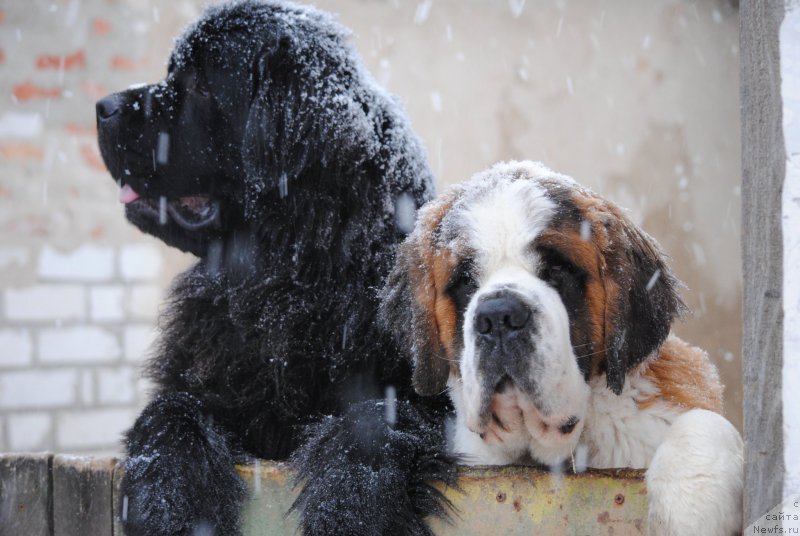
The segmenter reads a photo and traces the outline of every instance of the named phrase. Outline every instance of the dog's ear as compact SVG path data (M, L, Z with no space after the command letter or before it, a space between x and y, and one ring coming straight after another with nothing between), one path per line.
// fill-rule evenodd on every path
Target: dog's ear
M288 194L289 184L306 165L313 147L309 140L314 139L313 113L301 113L303 89L298 84L305 83L304 79L296 74L296 67L293 63L292 42L287 36L276 36L274 40L260 49L255 56L250 69L251 98L246 116L242 146L242 159L247 178L246 209L249 216L256 215L260 207L260 194L269 189L277 190L281 198Z
M605 334L607 385L616 395L621 393L627 372L642 361L662 344L669 334L673 320L687 309L678 292L682 284L675 277L666 262L666 257L655 240L630 221L617 208L615 216L606 226L609 232L610 243L605 255L606 287Z
M453 353L453 339L455 335L455 306L445 292L449 271L448 255L436 247L436 235L442 219L452 204L453 195L438 199L421 208L415 229L399 247L394 267L381 294L381 320L395 335L403 351L410 355L413 365L412 384L418 393L425 396L439 394L445 389L451 367L456 365Z

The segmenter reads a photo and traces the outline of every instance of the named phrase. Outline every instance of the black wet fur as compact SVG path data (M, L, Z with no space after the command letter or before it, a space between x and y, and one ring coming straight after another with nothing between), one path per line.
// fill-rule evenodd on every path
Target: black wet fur
M308 439L292 457L293 465L298 468L298 481L307 483L292 507L302 511L301 528L304 534L324 535L343 534L355 536L386 535L433 535L423 520L430 516L449 518L451 503L430 482L437 481L456 488L456 459L445 452L444 428L441 417L426 412L406 401L398 401L395 409L396 421L393 425L387 422L387 401L367 401L353 404L344 415L327 418L312 428Z
M179 534L213 524L218 534L236 534L238 530L240 506L246 495L246 487L235 471L229 440L205 411L199 399L185 393L171 393L158 396L149 404L132 429L127 432L127 447L130 454L124 463L125 473L122 489L123 497L120 514L127 536L147 536L153 534ZM191 470L187 470L186 463L191 460Z
M245 486L234 470L234 461L249 458L285 459L303 444L293 463L304 479L297 511L304 534L425 534L424 516L443 514L448 504L425 482L436 478L452 483L453 460L444 456L443 411L449 405L444 396L420 399L411 388L411 364L401 356L391 336L377 322L378 292L393 261L395 249L412 225L394 213L402 196L416 208L433 196L432 179L421 144L393 99L375 85L346 41L346 33L328 14L287 3L249 0L209 8L175 45L166 81L109 96L98 104L98 136L102 155L113 178L142 196L125 207L128 219L142 230L201 259L175 280L160 322L161 335L146 369L155 386L152 400L126 435L126 474L122 484L124 529L128 535L189 534L198 527L214 530L215 536L240 535L239 513ZM399 421L393 430L379 429L376 410L389 385L397 389ZM192 229L178 221L159 222L156 209L162 197L173 213L181 209L199 224ZM220 214L211 221L203 220L203 198L215 202ZM377 436L356 434L358 422L376 425ZM338 508L328 508L330 496L342 497ZM386 440L384 451L374 439Z

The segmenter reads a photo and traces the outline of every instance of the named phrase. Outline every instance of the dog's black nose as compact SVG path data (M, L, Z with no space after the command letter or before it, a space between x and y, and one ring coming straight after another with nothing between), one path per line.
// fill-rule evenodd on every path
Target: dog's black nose
M531 312L527 305L518 298L511 296L504 296L486 300L477 307L475 318L475 329L479 334L493 338L500 338L505 335L522 330L529 322Z
M119 112L122 104L120 97L116 95L109 95L96 102L96 112L98 119L104 120L113 116Z

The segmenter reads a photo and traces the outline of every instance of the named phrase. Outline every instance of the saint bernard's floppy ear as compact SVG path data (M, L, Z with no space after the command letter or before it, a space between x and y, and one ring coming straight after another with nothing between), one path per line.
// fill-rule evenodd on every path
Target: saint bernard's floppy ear
M627 372L660 347L669 334L673 320L685 311L686 307L679 294L682 284L673 274L667 264L665 255L655 240L629 220L617 207L609 203L606 208L613 216L604 221L609 242L604 249L606 298L605 313L605 335L607 387L617 394L621 393Z
M442 220L461 191L461 187L452 187L447 193L428 203L419 210L415 229L399 247L394 267L381 294L380 318L394 333L403 351L410 355L413 365L412 383L417 393L424 396L440 394L445 389L451 367L457 366L453 348L455 336L456 312L455 305L445 291L452 272L452 256L437 246L437 234Z

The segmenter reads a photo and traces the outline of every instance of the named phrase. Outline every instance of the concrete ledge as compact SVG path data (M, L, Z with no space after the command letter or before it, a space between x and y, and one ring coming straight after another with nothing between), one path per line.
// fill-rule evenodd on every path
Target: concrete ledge
M545 534L549 536L609 534L620 536L644 534L647 506L647 497L643 470L589 470L580 474L556 475L528 467L510 466L506 467L463 467L459 469L459 490L442 489L458 510L449 523L433 519L430 526L437 535L480 535L493 534L516 535ZM0 536L26 536L36 534L51 534L83 536L123 535L119 519L122 501L119 490L122 473L121 464L114 458L99 459L56 456L49 454L0 454ZM259 462L236 468L250 488L250 498L243 509L244 536L289 535L298 534L295 517L285 515L297 493L291 486L293 476L284 463Z

